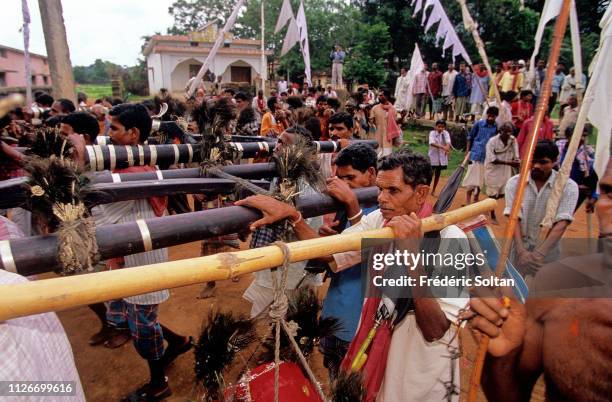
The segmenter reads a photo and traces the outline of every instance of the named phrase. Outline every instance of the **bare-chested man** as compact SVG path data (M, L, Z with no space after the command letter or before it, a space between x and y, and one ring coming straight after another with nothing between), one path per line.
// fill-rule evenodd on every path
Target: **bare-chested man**
M612 300L610 293L612 266L612 161L600 182L601 195L596 207L603 247L602 253L564 259L544 266L535 277L530 296L534 287L537 293L544 287L552 288L546 283L559 277L559 269L574 273L574 277L592 278L596 275L599 286L581 298L537 297L528 299L524 306L512 299L510 308L505 308L497 298L474 298L471 302L471 309L463 316L470 321L470 326L490 337L482 384L485 393L490 401L529 401L535 382L541 374L545 376L547 401L609 401L612 395ZM595 290L606 291L605 297L595 298Z

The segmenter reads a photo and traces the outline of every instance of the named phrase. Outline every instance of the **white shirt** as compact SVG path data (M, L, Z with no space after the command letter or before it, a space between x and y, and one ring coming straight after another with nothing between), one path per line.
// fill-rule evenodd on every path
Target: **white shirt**
M453 70L452 72L447 71L443 74L442 79L442 96L452 96L453 87L454 85L455 79L457 75L457 71Z
M450 135L446 129L442 133L438 133L437 130L432 130L429 135L429 148L428 155L432 166L448 166L448 156L447 152L440 148L432 146L431 144L444 145L451 144Z
M287 81L283 80L281 80L280 82L279 80L277 87L279 95L283 92L286 92L288 87Z
M92 209L92 213L97 226L100 225L108 225L135 222L140 219L146 220L156 218L154 211L147 199L139 199L100 205ZM168 260L168 254L167 247L146 252L124 256L125 268L167 262ZM124 298L126 302L134 304L146 305L159 304L165 301L169 298L169 291L167 289Z
M416 322L415 316L411 312L393 330L382 386L377 398L377 402L408 402L443 401L446 390L443 382L450 381L451 361L448 357L448 344L454 347L458 347L458 340L455 336L456 326L452 325L442 338L433 342L426 342ZM468 294L453 298L437 298L438 303L449 321L456 322L459 311L467 305L469 299ZM353 233L382 228L384 224L384 219L379 209L361 218L359 223L346 229L343 233ZM440 232L441 241L438 253L444 253L450 245L448 239L467 239L466 234L456 226L450 224ZM361 251L352 251L333 255L338 271L352 266L361 261ZM454 360L454 384L458 389L460 381L459 368L459 360ZM454 396L452 401L458 401L458 396ZM463 240L461 245L468 245Z
M44 313L7 320L0 323L0 350L2 354L0 361L0 381L73 381L74 396L56 397L46 396L5 398L6 400L25 401L40 401L57 399L64 401L85 401L84 395L78 372L76 368L71 347L65 332L55 313ZM22 276L0 269L0 285L7 285L23 283L29 281ZM24 237L14 224L0 215L0 219L7 229L0 240L5 240Z

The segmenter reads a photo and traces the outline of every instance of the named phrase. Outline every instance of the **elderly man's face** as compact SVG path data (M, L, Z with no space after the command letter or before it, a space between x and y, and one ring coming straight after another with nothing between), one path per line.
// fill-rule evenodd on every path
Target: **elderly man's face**
M376 185L379 189L378 201L381 213L386 220L390 219L396 216L407 215L413 212L418 213L426 199L429 190L429 186L423 185L417 185L415 189L404 181L404 173L402 167L391 170L379 171L376 178Z

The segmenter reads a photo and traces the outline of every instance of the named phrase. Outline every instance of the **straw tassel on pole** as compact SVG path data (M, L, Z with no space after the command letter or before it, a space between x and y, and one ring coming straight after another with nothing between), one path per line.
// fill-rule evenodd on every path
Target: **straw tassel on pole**
M559 57L561 45L568 21L571 0L564 0L561 11L556 21L548 64L545 78L538 101L533 125L528 138L528 148L521 166L520 176L516 194L504 235L502 248L495 271L496 276L500 277L505 270L506 262L509 256L521 208L525 189L529 179L531 163L541 125L548 106L548 101L551 93L554 70L552 67L556 65ZM479 344L476 359L470 380L468 398L468 402L475 402L479 386L489 341L489 337L483 336Z

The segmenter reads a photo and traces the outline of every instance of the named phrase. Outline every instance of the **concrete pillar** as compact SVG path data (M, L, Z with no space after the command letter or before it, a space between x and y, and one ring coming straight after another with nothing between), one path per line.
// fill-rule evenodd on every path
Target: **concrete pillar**
M53 94L54 98L66 98L72 100L76 106L77 101L76 96L76 90L73 75L64 23L61 0L39 0L39 5L44 34L51 77Z

